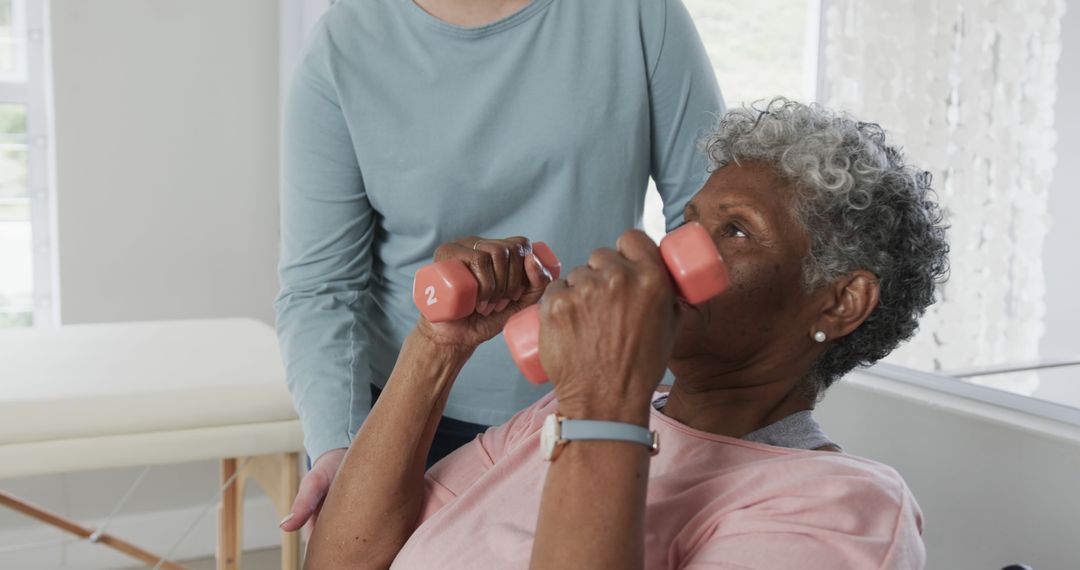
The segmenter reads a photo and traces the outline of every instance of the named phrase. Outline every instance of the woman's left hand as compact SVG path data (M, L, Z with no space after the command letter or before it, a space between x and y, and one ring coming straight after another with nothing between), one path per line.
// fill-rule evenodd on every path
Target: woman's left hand
M459 320L433 323L421 314L415 330L436 346L470 351L500 333L511 315L537 302L551 279L550 272L533 252L531 242L522 236L499 239L472 236L443 244L435 250L434 261L457 260L466 266L478 284L477 300L491 307L486 309L479 304L473 313Z
M674 283L668 274L657 245L643 231L631 230L624 233L617 242L617 250L598 249L589 258L588 265L576 268L565 279L550 283L542 300L540 350L542 365L555 385L560 412L569 418L632 422L647 425L649 401L665 370L678 326L679 314Z

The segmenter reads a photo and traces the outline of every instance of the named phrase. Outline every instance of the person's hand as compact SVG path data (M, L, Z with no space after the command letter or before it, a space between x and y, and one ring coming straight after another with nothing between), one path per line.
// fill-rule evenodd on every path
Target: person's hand
M667 272L658 247L642 231L632 230L623 234L617 243L618 250L598 249L590 257L586 266L576 268L563 280L555 281L546 289L541 310L540 352L542 365L554 383L561 413L570 418L633 422L647 425L649 402L665 371L677 329L679 317L674 284Z
M456 259L465 264L478 282L477 308L474 313L460 320L432 323L422 316L417 325L417 331L436 344L472 349L495 336L501 331L509 317L539 300L552 277L532 251L531 243L524 237L497 239L480 238L473 236L441 245L434 253L435 262Z
M323 502L338 471L340 465L345 456L347 449L340 448L325 452L316 459L311 468L301 481L289 515L280 524L280 528L287 532L293 532L303 527L305 523L309 522L308 530L313 529Z

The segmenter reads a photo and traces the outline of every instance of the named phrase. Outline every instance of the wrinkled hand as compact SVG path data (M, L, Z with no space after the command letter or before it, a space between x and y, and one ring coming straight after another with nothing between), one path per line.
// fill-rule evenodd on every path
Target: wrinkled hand
M473 236L441 245L434 253L435 262L456 259L465 264L478 282L477 308L474 313L461 320L433 323L422 316L417 325L418 332L437 344L472 349L497 335L512 314L538 302L552 277L533 252L530 241L522 236L503 239L490 239Z
M347 450L341 448L328 451L319 456L313 464L311 469L300 482L298 493L293 503L290 514L282 522L280 526L285 532L293 532L303 527L305 523L309 522L308 529L309 533L313 529L324 499L328 492Z
M622 421L647 425L649 402L665 371L677 329L679 317L675 286L667 272L658 248L645 233L632 229L620 237L616 250L598 249L590 256L587 266L575 268L566 279L551 283L542 299L540 349L542 365L555 385L561 413L571 418Z

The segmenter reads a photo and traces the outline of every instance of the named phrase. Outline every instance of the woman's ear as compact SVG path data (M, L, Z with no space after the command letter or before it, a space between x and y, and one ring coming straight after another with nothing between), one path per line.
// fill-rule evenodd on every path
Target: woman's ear
M822 291L825 296L824 303L814 330L810 332L811 336L820 331L825 333L827 339L832 340L842 338L855 330L867 319L879 302L880 289L878 277L869 271L859 270L839 277Z

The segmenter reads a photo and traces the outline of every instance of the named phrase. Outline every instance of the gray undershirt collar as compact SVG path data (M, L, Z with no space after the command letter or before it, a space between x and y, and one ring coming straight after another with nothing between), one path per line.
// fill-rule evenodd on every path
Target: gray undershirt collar
M817 421L813 418L811 410L805 410L790 415L778 421L743 436L739 439L773 446L797 449L811 450L830 445L841 447L828 438ZM664 394L653 400L653 407L661 412L667 403L668 395Z

